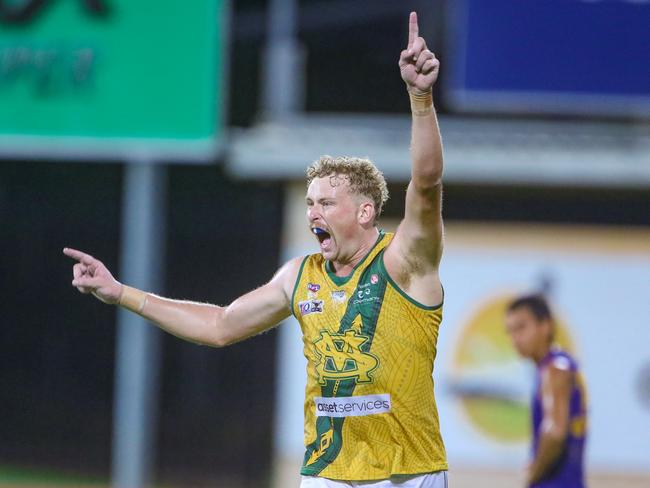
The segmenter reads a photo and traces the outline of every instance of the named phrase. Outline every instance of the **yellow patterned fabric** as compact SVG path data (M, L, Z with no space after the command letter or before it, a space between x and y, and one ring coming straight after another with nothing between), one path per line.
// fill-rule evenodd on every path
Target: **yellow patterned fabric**
M376 245L348 277L340 278L333 274L327 261L319 254L307 256L303 262L293 293L292 309L302 328L305 356L307 360L307 382L304 409L306 451L301 474L340 480L375 480L388 478L392 475L428 473L447 469L446 455L440 432L432 374L439 328L442 318L442 307L428 307L416 302L401 291L388 275L383 263L383 252L393 235L381 232Z

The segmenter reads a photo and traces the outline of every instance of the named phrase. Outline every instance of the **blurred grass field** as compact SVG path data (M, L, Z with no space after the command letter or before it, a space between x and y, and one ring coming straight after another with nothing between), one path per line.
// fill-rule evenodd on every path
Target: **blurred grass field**
M111 480L104 478L78 475L55 470L22 466L0 465L0 488L111 488ZM147 485L148 488L248 488L253 486L241 478L224 475L222 478L197 481L154 483ZM254 488L267 488L267 483Z
M452 465L449 471L449 487L454 488L522 488L523 473L517 471L468 466ZM609 473L588 471L587 476L587 481L586 485L590 488L650 488L650 476L641 473L627 472ZM276 470L271 488L298 488L300 481L300 477L298 472L300 459L276 458Z
M42 469L5 465L0 465L0 487L5 488L27 488L25 487L51 488L63 487L70 488L100 488L107 487L110 483L105 479L93 478Z
M110 488L110 482L106 479L87 477L40 469L4 465L0 465L0 488ZM466 468L450 469L450 484L455 488L520 488L521 477L519 473L507 471ZM650 479L646 476L640 475L615 473L589 473L588 478L588 487L593 488L647 488L650 484ZM285 462L282 470L276 473L276 478L271 486L275 488L299 488L300 478L294 464ZM207 486L222 488L253 488L242 481L224 479L208 484L201 484L202 487ZM150 488L196 488L195 484L178 484L154 485ZM262 486L254 488L266 488Z

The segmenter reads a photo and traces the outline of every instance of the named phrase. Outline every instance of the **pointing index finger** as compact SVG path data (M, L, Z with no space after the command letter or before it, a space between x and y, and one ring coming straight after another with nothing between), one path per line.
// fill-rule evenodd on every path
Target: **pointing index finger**
M64 248L63 253L67 256L72 258L86 265L91 265L94 261L93 257L80 251L70 248Z
M417 38L419 34L417 15L418 14L414 11L410 13L409 22L409 31L408 48L410 49Z

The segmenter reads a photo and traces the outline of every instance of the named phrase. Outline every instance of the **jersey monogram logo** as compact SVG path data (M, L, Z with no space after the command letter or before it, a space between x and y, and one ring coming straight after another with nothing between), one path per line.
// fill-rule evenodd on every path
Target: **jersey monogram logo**
M366 336L359 335L353 330L348 330L343 334L331 334L326 331L322 331L319 339L314 344L320 359L316 366L319 376L320 385L325 385L327 380L355 379L357 383L365 383L373 381L369 374L378 366L379 361L374 355L361 351L360 347L370 339Z

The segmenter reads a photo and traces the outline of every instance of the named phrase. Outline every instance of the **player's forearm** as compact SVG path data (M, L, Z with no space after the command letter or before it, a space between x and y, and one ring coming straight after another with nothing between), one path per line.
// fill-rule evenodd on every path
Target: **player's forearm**
M162 329L178 337L188 341L204 345L219 346L226 345L220 330L219 323L224 314L224 309L216 305L169 299L128 287L124 287L119 303L125 308L139 314Z
M277 286L277 281L273 281L238 298L226 307L209 304L169 299L150 294L125 286L119 300L119 304L132 311L138 313L173 335L192 342L217 347L222 347L242 340L260 333L276 325L290 315L290 302L282 286Z
M565 436L560 433L546 432L540 438L538 448L533 461L529 469L527 486L540 481L549 471L557 461L561 455L564 447Z
M154 323L164 330L180 338L194 343L216 347L226 346L221 321L224 314L224 308L211 304L167 299L150 294L142 314L146 318Z
M410 94L412 109L412 135L411 146L412 168L412 180L416 187L425 190L430 189L440 184L443 170L443 157L441 137L434 105L430 94L423 96Z

